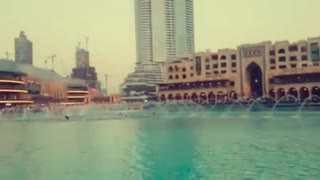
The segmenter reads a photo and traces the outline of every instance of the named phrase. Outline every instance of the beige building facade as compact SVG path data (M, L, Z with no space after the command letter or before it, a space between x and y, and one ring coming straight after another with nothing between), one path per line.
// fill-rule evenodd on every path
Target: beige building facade
M191 100L199 102L203 102L228 101L241 98L249 98L268 97L276 100L289 96L301 101L314 97L320 96L320 55L319 51L320 43L320 37L291 43L287 41L275 42L264 42L253 44L247 44L241 45L236 49L224 49L213 52L209 51L196 53L191 56L179 59L166 64L166 79L165 83L160 84L158 88L158 97L160 101L177 100Z

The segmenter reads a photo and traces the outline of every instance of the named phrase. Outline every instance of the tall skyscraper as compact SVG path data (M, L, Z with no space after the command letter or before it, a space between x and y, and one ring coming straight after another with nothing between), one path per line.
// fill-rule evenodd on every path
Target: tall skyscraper
M77 68L84 67L89 67L90 63L89 65L89 51L85 49L80 47L80 43L76 48L76 66Z
M193 12L193 0L135 0L136 33L137 59L137 63L162 62L192 53L194 52L194 35Z
M15 38L15 61L19 63L28 64L33 64L33 49L32 42L29 40L28 40L26 35L24 31L21 31L19 37Z

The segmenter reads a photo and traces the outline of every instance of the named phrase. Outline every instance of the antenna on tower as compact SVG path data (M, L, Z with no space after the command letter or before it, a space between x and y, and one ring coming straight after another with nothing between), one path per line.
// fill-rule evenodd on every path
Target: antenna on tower
M88 44L89 38L87 37L85 38L86 44L86 49L88 52Z

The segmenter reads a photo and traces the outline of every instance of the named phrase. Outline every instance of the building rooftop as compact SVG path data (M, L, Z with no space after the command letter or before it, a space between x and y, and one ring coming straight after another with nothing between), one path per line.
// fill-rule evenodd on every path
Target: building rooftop
M64 78L54 71L33 66L28 64L24 64L16 63L16 62L12 60L0 59L0 71L18 73L22 75L27 75L33 77L35 77L44 81L63 81Z
M86 81L81 79L68 78L64 78L64 82L68 84L69 87L87 87Z
M6 72L15 73L21 75L26 75L26 73L25 73L19 69L18 70L17 64L13 61L12 60L0 59L0 71L2 72Z
M18 64L18 69L30 76L38 78L45 81L62 81L63 79L63 77L59 75L59 74L52 70L39 68L31 65L25 64Z

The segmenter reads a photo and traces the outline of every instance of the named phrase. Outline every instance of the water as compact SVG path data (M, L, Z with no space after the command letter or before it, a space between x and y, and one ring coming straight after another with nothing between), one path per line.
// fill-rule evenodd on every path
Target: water
M51 114L48 118L46 114L29 115L8 119L2 117L0 121L0 179L52 180L63 179L183 179L292 179L320 179L320 126L319 111L301 111L301 118L289 118L296 115L296 111L275 111L273 118L265 118L265 111L251 112L245 115L242 110L229 112L227 117L223 118L219 117L226 111L212 111L208 110L192 111L179 108L174 112L166 110L162 105L162 110L112 111L100 110L96 107L83 110L68 111L71 117L69 121L64 120L62 116ZM81 114L81 119L76 116Z

